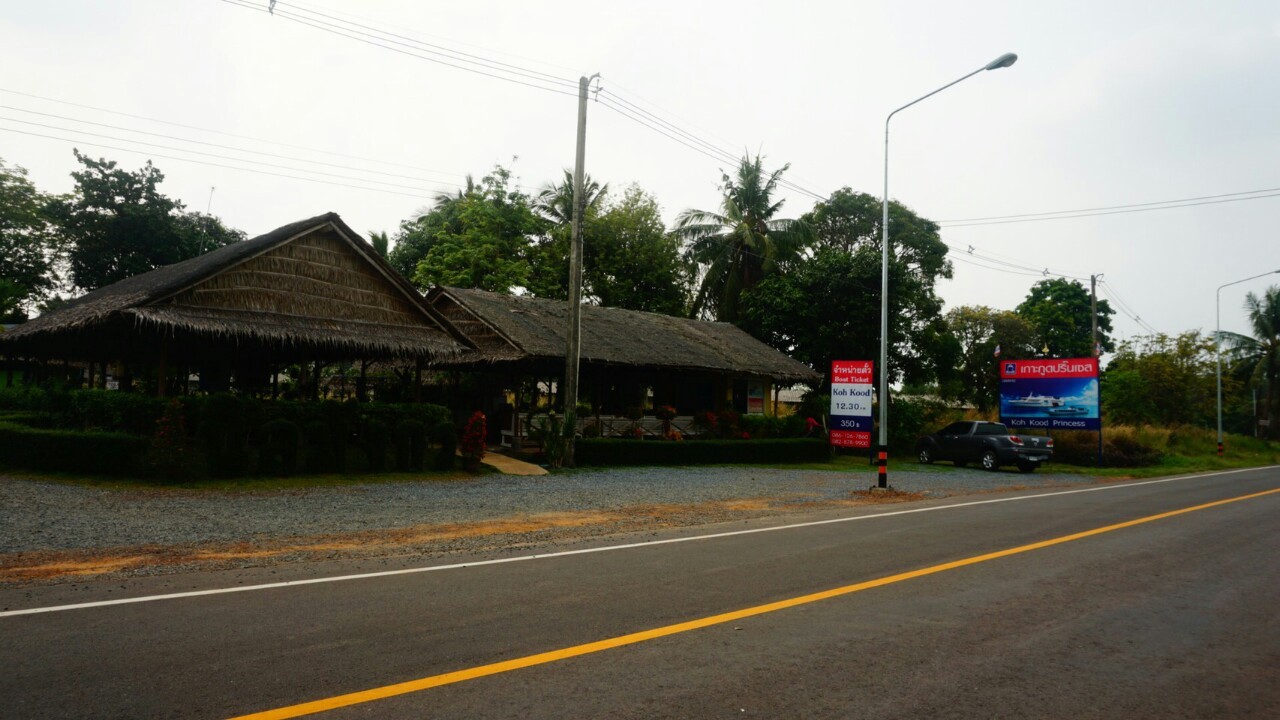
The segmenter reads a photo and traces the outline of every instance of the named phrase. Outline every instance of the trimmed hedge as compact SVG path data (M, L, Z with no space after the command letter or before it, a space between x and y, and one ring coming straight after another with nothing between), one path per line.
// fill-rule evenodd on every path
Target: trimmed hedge
M823 462L829 460L831 451L827 439L807 438L751 440L699 440L680 442L625 440L610 438L584 439L576 441L576 462L580 465L682 465L740 463L790 463Z
M142 470L149 442L147 438L120 433L107 433L33 428L10 422L0 422L0 466L24 470L121 475L137 474Z

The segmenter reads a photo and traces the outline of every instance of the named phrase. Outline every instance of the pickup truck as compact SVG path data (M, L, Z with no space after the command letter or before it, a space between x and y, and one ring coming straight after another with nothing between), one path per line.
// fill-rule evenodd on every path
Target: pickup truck
M953 423L933 434L922 437L917 443L918 458L921 463L931 463L937 460L948 460L961 467L970 462L979 462L984 469L995 472L1001 465L1016 465L1022 473L1033 472L1040 463L1048 461L1052 454L1053 438L1034 435L1013 435L1004 424L981 421L962 421Z

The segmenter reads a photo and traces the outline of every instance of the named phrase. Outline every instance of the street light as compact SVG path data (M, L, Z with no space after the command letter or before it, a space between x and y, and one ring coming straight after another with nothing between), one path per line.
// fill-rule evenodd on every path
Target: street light
M1219 458L1223 457L1224 451L1223 432L1221 362L1220 299L1220 293L1223 288L1233 285L1242 283L1273 274L1280 274L1280 269L1225 284L1218 287L1215 297L1215 344L1216 366L1217 412L1217 450Z
M885 119L885 157L882 226L882 286L880 356L880 381L878 397L880 409L880 419L878 461L878 488L887 488L887 454L888 440L887 427L888 393L887 370L888 334L889 218L888 161L889 135L889 122L895 114L981 72L1009 67L1017 61L1017 54L1005 53L984 66L905 105L894 110Z

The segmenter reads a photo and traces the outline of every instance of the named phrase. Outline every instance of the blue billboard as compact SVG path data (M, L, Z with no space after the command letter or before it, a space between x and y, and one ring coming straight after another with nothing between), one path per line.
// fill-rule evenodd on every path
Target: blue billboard
M1000 362L1000 420L1011 429L1041 429L1100 430L1098 363L1095 358L1060 360L1013 360Z

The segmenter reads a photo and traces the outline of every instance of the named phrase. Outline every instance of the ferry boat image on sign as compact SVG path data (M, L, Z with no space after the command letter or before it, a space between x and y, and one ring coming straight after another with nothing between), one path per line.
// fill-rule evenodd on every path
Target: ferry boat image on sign
M1054 407L1047 410L1048 414L1055 416L1077 416L1086 415L1088 411L1087 407L1077 406L1068 406L1064 407Z
M1032 393L1023 398L1012 399L1008 401L1008 405L1012 407L1025 408L1054 408L1063 405L1063 401L1057 398L1049 396L1039 395Z

